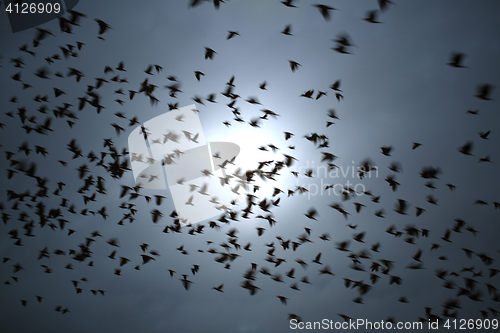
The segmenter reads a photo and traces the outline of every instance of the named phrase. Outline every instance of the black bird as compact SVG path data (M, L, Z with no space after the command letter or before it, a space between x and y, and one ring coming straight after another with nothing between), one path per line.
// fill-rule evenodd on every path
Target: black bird
M228 33L227 40L228 40L236 36L240 36L238 32L234 31L228 31Z
M218 53L213 50L213 49L206 47L205 48L205 59L211 59L212 61L214 54L216 54Z
M365 235L365 232L364 231L359 233L355 235L354 235L353 239L358 242L364 243L363 239Z
M109 29L111 29L111 27L105 22L99 19L95 19L99 26L99 30L98 34L101 35L105 33Z
M398 203L396 205L395 211L400 214L405 215L407 214L406 211L408 207L408 205L406 201L402 199L398 199Z
M315 4L314 7L318 8L321 14L326 21L330 20L330 12L331 10L335 10L337 9L326 5L320 4Z
M195 71L194 74L195 72L195 76L198 81L200 81L201 77L202 76L206 75L202 72L200 71Z
M313 207L309 209L305 215L307 217L310 219L316 220L316 217L314 217L318 214L316 209Z
M472 155L471 152L473 146L473 142L472 141L468 141L467 143L462 146L458 148L458 151L463 154L466 155Z
M491 100L491 98L489 96L493 87L492 85L488 84L484 84L477 87L477 94L474 96L476 97L483 100Z
M397 186L400 186L400 183L395 180L395 176L393 175L389 175L385 180L388 182L394 192L395 190L396 192Z
M53 87L54 93L56 98L62 96L60 95L65 95L66 93L62 90L54 87L54 89Z
M291 33L291 25L287 25L284 29L285 30L281 31L282 34L290 36L294 36Z
M424 209L420 207L416 207L416 214L417 218L419 216L424 212L425 212L425 209Z
M333 40L335 42L339 45L347 47L354 46L350 40L350 36L346 33L342 33L338 35L337 39Z
M223 289L224 284L222 284L217 287L216 287L211 288L217 291L222 292L223 292L222 287Z
M387 9L387 5L390 4L394 4L389 0L378 0L378 3L381 11L383 11Z
M81 17L87 17L85 14L78 12L74 10L68 10L68 14L69 12L71 15L69 21L70 24L74 25L79 26L78 22Z
M389 167L390 170L394 172L398 172L398 174L401 170L401 165L397 162L392 162Z
M390 154L393 147L391 146L383 146L385 147L381 147L382 154L386 156L391 156Z
M117 67L115 69L119 71L126 71L125 66L123 61L121 61Z
M288 298L284 296L279 296L279 295L277 296L283 305L287 305L287 302Z
M321 257L321 253L322 252L318 253L314 259L313 258L312 262L317 264L322 265L321 260L320 262Z
M415 261L421 262L420 257L421 259L422 252L423 251L419 249L416 254L412 257Z
M362 19L370 23L382 23L379 21L377 21L378 14L379 14L378 10L370 10L372 11L368 11L365 18Z
M19 68L23 68L23 64L24 65L26 64L24 63L22 58L20 57L16 58L12 58L11 57L10 62L15 64L14 67Z
M449 63L446 63L450 66L457 68L464 68L466 67L462 65L463 59L465 56L465 54L463 53L458 53L455 52L451 55L451 59Z
M189 6L190 7L195 7L201 4L203 2L201 1L206 1L208 0L192 0Z
M446 229L445 233L443 237L441 237L441 239L447 242L452 242L449 239L451 235L451 233L450 229Z
M309 90L300 95L300 97L303 97L312 99L312 95L314 94L314 90Z
M332 49L337 52L343 54L351 54L351 52L349 52L346 46L342 45L338 45L337 47L333 48Z
M44 39L49 35L54 36L54 34L47 30L46 29L36 28L37 32L37 33L34 39L37 41L40 41Z
M489 130L486 132L479 132L479 136L483 139L487 140L489 135L491 131Z
M339 80L335 81L330 87L330 89L331 89L335 91L341 92L341 90L339 89L341 81Z
M296 72L294 71L297 70L299 65L300 66L301 66L298 62L291 60L289 60L290 65L292 72Z
M10 77L15 81L22 82L21 76L21 72L19 72L15 74Z
M47 76L49 73L49 72L48 68L44 67L38 69L34 74L40 78L45 79L49 79L49 77Z
M58 17L59 27L61 32L65 33L72 34L72 26L71 21L67 19L64 17Z
M295 4L294 6L293 3L294 0L284 0L286 1L281 1L281 3L288 7L291 7L296 8Z
M438 179L437 175L441 172L440 168L428 167L424 167L420 173L420 176L425 179Z
M121 135L119 134L125 130L124 128L120 126L115 123L110 124L113 126L115 130L117 135Z
M417 143L419 142L414 142L412 145L412 150L416 149L417 148L423 144Z
M179 280L182 281L183 287L184 285L185 290L189 290L191 282L192 284L193 282L187 279L187 275L186 274L182 274L183 278Z

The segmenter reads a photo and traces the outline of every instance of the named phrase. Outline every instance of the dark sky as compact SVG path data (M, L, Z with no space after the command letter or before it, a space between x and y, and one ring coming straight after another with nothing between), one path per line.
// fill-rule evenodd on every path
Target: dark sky
M74 10L84 14L68 34L61 31L58 18L37 27L52 32L34 46L37 28L11 33L3 3L0 7L1 192L0 255L5 258L0 266L1 332L294 332L290 315L297 315L303 322L344 321L340 313L356 320L411 322L432 319L487 319L498 324L498 252L500 128L498 79L500 75L500 4L495 1L395 1L381 12L378 1L293 1L290 8L276 0L226 0L217 10L209 0L190 8L190 1L80 1ZM227 224L219 220L223 214L175 230L174 204L170 190L138 189L121 196L123 188L136 186L128 152L128 136L140 124L165 113L177 103L178 109L195 104L207 142L233 142L242 149L227 174L250 170L255 174L230 208L237 216ZM366 161L377 167L361 180L358 176L359 167ZM346 55L335 50L342 35L351 42ZM334 7L328 20L322 16L316 4ZM250 193L256 196L250 214L243 214ZM460 67L450 66L453 54L462 54ZM111 26L100 36L97 19ZM161 65L161 72L144 73L149 65ZM278 200L266 213L258 204ZM113 173L113 163L129 167L121 173ZM373 10L377 24L362 20ZM163 213L157 224L152 221L152 210ZM407 203L402 215L396 212L399 200ZM205 59L205 47L216 51L212 59ZM42 68L47 69L47 79L33 75ZM156 123L153 135L171 124ZM72 142L81 152L81 157L67 149ZM233 76L231 96L223 96ZM183 286L183 273L191 283L188 291ZM140 86L156 85L149 95ZM393 178L399 184L394 191L387 180ZM83 73L79 83L70 68ZM458 152L471 142L469 155ZM181 89L172 97L167 85ZM336 155L333 161L322 160L326 153ZM292 27L290 36L281 33L288 24ZM226 189L235 187L238 177L234 176ZM263 117L265 108L279 115ZM433 168L436 178L422 178ZM313 219L305 216L311 208L317 212ZM380 147L393 147L386 157ZM293 156L293 163L285 166L286 156ZM289 61L301 64L292 72ZM347 252L337 249L346 240ZM158 206L154 196L166 197ZM19 49L25 44L34 55ZM131 260L120 267L120 257ZM229 30L239 34L227 40ZM312 99L302 96L313 89ZM331 162L337 169L325 172ZM198 81L195 70L205 73ZM58 98L54 87L65 92ZM110 138L113 148L102 145ZM126 72L116 69L122 61ZM274 226L260 216L274 219ZM284 132L295 134L286 141ZM99 87L97 77L107 80ZM338 92L330 87L339 81ZM337 193L324 189L331 184ZM89 169L80 177L82 165ZM215 93L215 103L206 100ZM417 217L417 206L425 211ZM247 274L255 263L255 274ZM276 187L284 192L273 196ZM333 110L338 119L327 116ZM118 247L108 244L116 238ZM296 260L307 262L304 269ZM137 92L132 100L128 90ZM248 103L252 97L261 104ZM357 213L355 202L363 205ZM286 306L277 296L285 296ZM122 128L118 134L112 124ZM223 284L222 292L213 289Z

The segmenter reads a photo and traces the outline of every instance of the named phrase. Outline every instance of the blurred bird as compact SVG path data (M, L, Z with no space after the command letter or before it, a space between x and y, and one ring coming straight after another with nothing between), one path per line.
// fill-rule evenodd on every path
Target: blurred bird
M326 21L329 21L330 19L330 11L335 10L337 9L326 5L320 4L315 4L314 7L318 8L321 14Z

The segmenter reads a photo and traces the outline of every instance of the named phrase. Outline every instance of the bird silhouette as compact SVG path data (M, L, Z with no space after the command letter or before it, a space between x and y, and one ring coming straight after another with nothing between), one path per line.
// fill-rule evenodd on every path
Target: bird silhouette
M111 30L111 26L110 26L105 22L99 19L95 19L99 26L99 30L98 34L101 35L108 31L110 28Z
M473 142L472 141L468 141L462 146L458 148L458 151L463 154L466 155L472 155L471 151L473 146Z
M466 68L466 67L462 65L463 60L466 54L455 52L453 53L452 53L450 61L448 64L449 66L457 68Z
M377 20L379 13L379 11L377 10L372 10L367 12L365 18L362 19L370 23L380 23L382 22L378 21Z
M293 4L294 0L283 0L285 1L281 1L281 3L288 7L296 8L295 4L294 6Z
M228 35L226 39L228 40L236 36L239 36L239 33L235 31L228 31Z
M287 25L281 32L283 34L289 36L293 36L291 32L292 27L291 25Z
M206 47L205 48L205 59L209 59L212 60L214 55L218 53L213 50L213 49Z
M290 65L292 72L294 72L299 68L297 67L301 66L298 62L291 60L289 60Z
M489 84L482 84L484 85L479 85L477 89L477 94L474 96L476 97L483 100L492 100L489 95L490 95L493 88L493 86Z
M335 10L337 9L326 5L320 4L315 4L314 7L318 8L318 9L323 17L326 21L329 21L331 17L330 16L330 11Z

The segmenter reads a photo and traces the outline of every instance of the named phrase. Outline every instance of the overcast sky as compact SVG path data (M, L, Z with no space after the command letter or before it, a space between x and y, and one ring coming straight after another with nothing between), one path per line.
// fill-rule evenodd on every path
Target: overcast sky
M345 322L340 313L356 320L411 322L431 318L496 319L498 307L498 254L500 118L499 112L500 4L495 1L396 1L381 11L378 1L292 1L292 8L276 0L226 0L217 10L212 2L204 1L192 8L189 1L80 1L73 9L86 15L71 25L72 34L62 32L57 19L37 26L52 33L33 45L39 33L35 27L12 34L3 3L0 7L1 193L0 254L6 263L0 264L1 326L4 332L294 332L293 314L306 323L322 321ZM136 186L132 169L116 176L108 167L114 162L131 165L127 136L141 124L168 111L176 102L178 108L195 104L207 142L233 142L242 149L226 174L258 169L260 162L271 161L260 169L269 173L290 155L295 159L263 180L256 173L247 186L256 204L245 219L246 193L243 189L231 208L238 216L229 223L219 222L220 215L174 232L174 204L170 190L143 189L122 195L123 188ZM377 167L361 180L357 173L365 160ZM341 36L348 36L347 55L334 50ZM145 79L156 88L147 96L140 88ZM324 19L316 3L334 7ZM421 177L425 168L438 170L434 179ZM460 68L448 65L456 53L461 53ZM258 202L281 200L264 212ZM164 214L156 224L151 219L155 208ZM100 35L97 18L111 27ZM110 139L119 155L114 157L104 139ZM144 72L152 64L163 69L150 75ZM47 80L33 75L42 68L47 69ZM396 212L399 200L407 203L402 215ZM90 241L88 257L80 258L85 243ZM223 96L232 77L232 97ZM175 85L181 91L171 96L167 86ZM216 51L212 59L206 59L206 47ZM363 19L375 10L374 24ZM82 156L69 151L72 140ZM350 187L354 190L346 197L337 193ZM183 287L183 273L190 282L188 290ZM324 161L325 153L335 155L334 161ZM79 82L70 67L83 73ZM263 117L265 108L279 115ZM394 191L387 180L392 178L398 183ZM228 254L234 254L234 260L218 260ZM235 188L237 177L224 189ZM271 216L275 225L258 216ZM347 252L337 249L346 240ZM254 276L245 276L255 263ZM158 206L154 196L166 197ZM19 49L25 44L34 55ZM131 260L120 267L120 257ZM99 190L98 179L104 183L105 191ZM290 24L290 36L281 33ZM337 167L325 173L329 162ZM80 178L82 164L89 168ZM290 60L301 65L292 70ZM54 87L65 92L56 97ZM318 213L307 218L310 208ZM99 87L97 77L107 80ZM228 40L229 30L238 33ZM284 192L273 196L276 187ZM194 72L204 73L198 81ZM215 104L207 100L214 93ZM117 69L123 61L125 72ZM150 244L144 252L139 245ZM285 296L286 305L276 296ZM210 220L220 227L210 228ZM137 92L131 100L129 90Z

